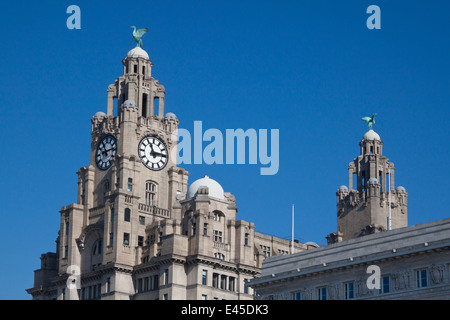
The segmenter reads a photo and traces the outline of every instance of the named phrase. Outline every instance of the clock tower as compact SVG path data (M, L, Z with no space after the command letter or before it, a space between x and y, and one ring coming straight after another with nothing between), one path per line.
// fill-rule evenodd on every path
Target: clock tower
M82 168L78 172L78 200L76 204L63 208L61 216L61 231L59 237L59 253L62 258L59 273L64 273L66 268L72 265L79 265L81 274L92 272L107 265L114 271L111 280L117 287L130 289L124 292L113 290L115 299L127 298L134 293L131 273L137 259L135 247L142 246L145 240L145 226L159 220L182 218L173 216L172 208L178 194L187 192L187 179L189 174L185 170L176 167L178 118L172 113L164 114L165 87L150 75L153 65L146 51L138 46L129 52L123 60L123 75L108 87L107 113L97 112L92 119L90 165ZM75 238L71 234L81 234Z
M60 224L55 253L49 252L41 256L41 268L35 271L35 285L26 291L36 299L84 300L99 299L132 299L136 300L175 299L179 300L194 299L253 299L252 290L247 287L248 280L260 274L262 262L266 257L316 248L316 244L293 242L257 232L253 223L237 219L236 199L216 181L206 176L193 182L188 188L188 172L176 166L179 121L173 113L165 113L165 88L151 76L152 64L147 53L139 46L129 51L123 61L123 75L108 87L107 113L97 112L91 120L90 164L78 170L78 194L76 203L61 207Z

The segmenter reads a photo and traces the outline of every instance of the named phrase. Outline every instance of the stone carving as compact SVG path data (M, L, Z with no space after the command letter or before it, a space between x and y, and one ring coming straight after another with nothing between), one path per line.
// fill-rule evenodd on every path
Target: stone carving
M93 231L97 231L99 233L100 237L103 235L103 225L99 223L94 223L96 224L92 224L85 227L81 233L79 238L75 239L75 240L80 251L83 251L85 246L84 246L86 238L89 233Z
M333 284L329 286L329 299L332 300L338 300L340 299L340 295L339 284Z
M301 291L302 296L302 300L312 300L313 298L313 289L309 288L306 288Z
M395 291L409 289L411 285L411 271L409 270L404 270L396 273L392 276L393 280L393 286Z
M371 291L373 291L374 290L370 290L367 286L367 279L364 277L357 280L356 284L358 296L363 297L371 295Z
M431 282L434 284L438 284L442 283L444 278L444 274L446 267L445 265L437 265L433 264L430 268L430 274Z
M363 229L361 230L360 235L361 236L377 233L381 232L386 230L384 226L379 225L375 224L370 224L372 225L368 225Z

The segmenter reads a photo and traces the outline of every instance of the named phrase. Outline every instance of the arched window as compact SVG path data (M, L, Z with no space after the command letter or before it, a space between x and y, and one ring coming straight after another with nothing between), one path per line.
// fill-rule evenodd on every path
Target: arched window
M157 185L155 182L151 181L147 181L146 183L145 194L145 204L147 205L156 206L157 204Z
M218 211L213 211L213 220L216 221L220 222L221 221L224 219L224 214L222 212Z
M225 255L221 253L217 252L215 253L214 254L214 258L221 259L219 260L223 260L225 259Z

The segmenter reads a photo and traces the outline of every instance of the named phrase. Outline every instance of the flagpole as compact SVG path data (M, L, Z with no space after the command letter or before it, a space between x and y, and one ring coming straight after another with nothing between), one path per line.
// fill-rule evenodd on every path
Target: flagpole
M295 253L294 252L294 204L292 204L292 231L291 248L291 254Z
M388 222L387 229L390 230L391 230L391 180L390 171L390 167L388 167L389 181L389 201L389 211Z

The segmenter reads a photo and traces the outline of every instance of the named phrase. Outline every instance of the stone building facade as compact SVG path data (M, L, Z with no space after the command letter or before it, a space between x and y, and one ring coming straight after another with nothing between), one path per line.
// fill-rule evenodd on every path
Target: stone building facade
M123 75L108 87L107 113L97 112L92 119L90 164L78 170L78 202L60 208L60 223L55 252L41 255L41 268L35 271L34 286L26 291L35 299L246 299L253 299L253 291L243 284L260 273L262 262L266 257L291 253L291 242L256 232L253 223L237 219L236 199L232 194L224 191L218 182L206 176L188 185L189 172L176 166L178 118L172 113L165 113L165 87L152 77L152 63L147 53L140 46L130 50L123 60ZM293 247L295 252L316 248L315 244L294 242Z
M369 129L360 143L361 154L349 164L349 187L341 186L337 191L337 221L338 231L327 236L328 245L311 251L295 253L288 256L267 258L263 263L261 277L250 280L248 285L253 288L258 299L297 300L389 299L450 299L450 219L446 219L407 227L407 193L404 187L394 187L394 166L382 153L383 142L375 131ZM352 188L355 180L357 188Z
M264 261L261 277L252 279L249 284L255 291L258 299L293 300L338 300L355 299L359 300L434 299L450 299L450 219L436 221L368 235L325 246L311 251L298 253L284 257L271 257Z

